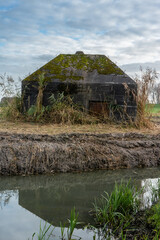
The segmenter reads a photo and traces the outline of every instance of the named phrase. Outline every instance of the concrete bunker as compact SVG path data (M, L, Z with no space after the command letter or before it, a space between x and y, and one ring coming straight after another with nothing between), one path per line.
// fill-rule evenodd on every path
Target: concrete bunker
M45 75L46 84L43 96L43 105L46 106L49 104L49 98L53 93L55 96L59 93L63 93L72 97L74 103L78 104L82 108L91 113L98 114L104 112L108 115L114 114L117 119L121 118L123 113L128 116L134 119L136 115L137 106L135 97L137 93L137 84L114 63L104 55L99 55L85 54L79 51L74 54L61 54L56 57L36 71L22 81L22 90L24 110L28 110L31 106L35 104L38 93L38 78L42 71Z

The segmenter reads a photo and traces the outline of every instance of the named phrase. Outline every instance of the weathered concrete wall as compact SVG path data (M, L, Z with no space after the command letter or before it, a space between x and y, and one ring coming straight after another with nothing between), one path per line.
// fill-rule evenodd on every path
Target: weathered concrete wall
M28 135L16 134L0 133L0 175L7 175L36 174L59 172L88 171L99 169L113 169L124 168L145 167L160 166L160 135L146 135L129 133L125 134L64 134L55 136L41 135Z
M136 112L137 108L136 101L134 94L136 94L137 90L136 84L128 84L129 91L126 90L123 84L119 83L115 84L107 83L94 83L90 84L88 83L84 84L80 83L76 83L58 82L52 81L47 83L44 90L43 105L46 106L49 104L49 97L54 93L55 95L60 92L64 92L67 96L68 93L72 97L74 102L85 109L90 110L90 103L99 103L103 102L107 103L109 111L111 106L114 111L114 115L118 118L120 118L120 113L125 109L128 115L134 118L136 116ZM24 109L28 109L30 106L35 104L38 92L38 83L33 81L22 81L22 92L24 105Z

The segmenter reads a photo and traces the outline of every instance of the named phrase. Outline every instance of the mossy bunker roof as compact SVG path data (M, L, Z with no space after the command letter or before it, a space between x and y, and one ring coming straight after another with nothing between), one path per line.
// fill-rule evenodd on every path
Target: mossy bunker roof
M134 84L135 82L128 76L114 63L108 58L104 55L99 55L85 54L82 52L77 52L74 54L61 54L56 57L26 78L25 77L24 81L38 81L40 73L44 73L45 79L46 81L50 81L75 82L77 81L81 83L111 83L109 84L117 83L121 83Z

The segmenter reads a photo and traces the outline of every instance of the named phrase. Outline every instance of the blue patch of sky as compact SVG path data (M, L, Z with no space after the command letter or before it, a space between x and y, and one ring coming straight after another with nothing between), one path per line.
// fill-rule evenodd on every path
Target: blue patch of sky
M96 34L99 35L104 35L109 31L103 30L99 31L97 31Z
M8 9L8 7L0 6L0 11L7 11Z
M71 2L67 1L69 2L61 1L63 2L60 1L59 3L58 0L55 4L56 6L65 8L68 7L72 6L73 4L71 0Z
M40 29L39 32L45 35L47 35L48 31L47 33L47 30L43 29Z
M72 39L76 40L80 40L82 38L80 37L72 37Z
M14 2L13 0L11 4L5 4L5 0L4 3L0 3L0 11L9 11L13 9L19 5L19 0L14 0Z
M1 42L0 43L0 47L6 46L5 45L5 43Z

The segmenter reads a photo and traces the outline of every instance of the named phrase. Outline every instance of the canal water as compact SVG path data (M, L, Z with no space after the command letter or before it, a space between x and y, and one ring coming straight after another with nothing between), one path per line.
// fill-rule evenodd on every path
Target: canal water
M111 192L113 189L115 182L120 182L123 178L124 182L131 178L135 185L139 188L143 186L148 186L152 183L155 187L160 176L160 168L147 168L145 169L126 169L111 171L102 170L93 172L79 173L73 173L37 176L13 177L0 177L0 240L25 240L32 239L32 234L39 231L40 224L44 227L45 222L50 223L55 227L53 233L55 237L54 239L60 239L60 222L65 223L70 216L71 209L75 208L78 213L79 211L79 217L78 221L83 222L83 226L89 223L93 224L93 220L88 212L92 209L94 200L98 197L102 195L104 191ZM77 227L75 232L75 236L79 236L83 239L88 240L92 240L94 233L88 230L83 231L81 226ZM148 187L143 197L146 204L149 203L151 197L150 192L150 188Z

